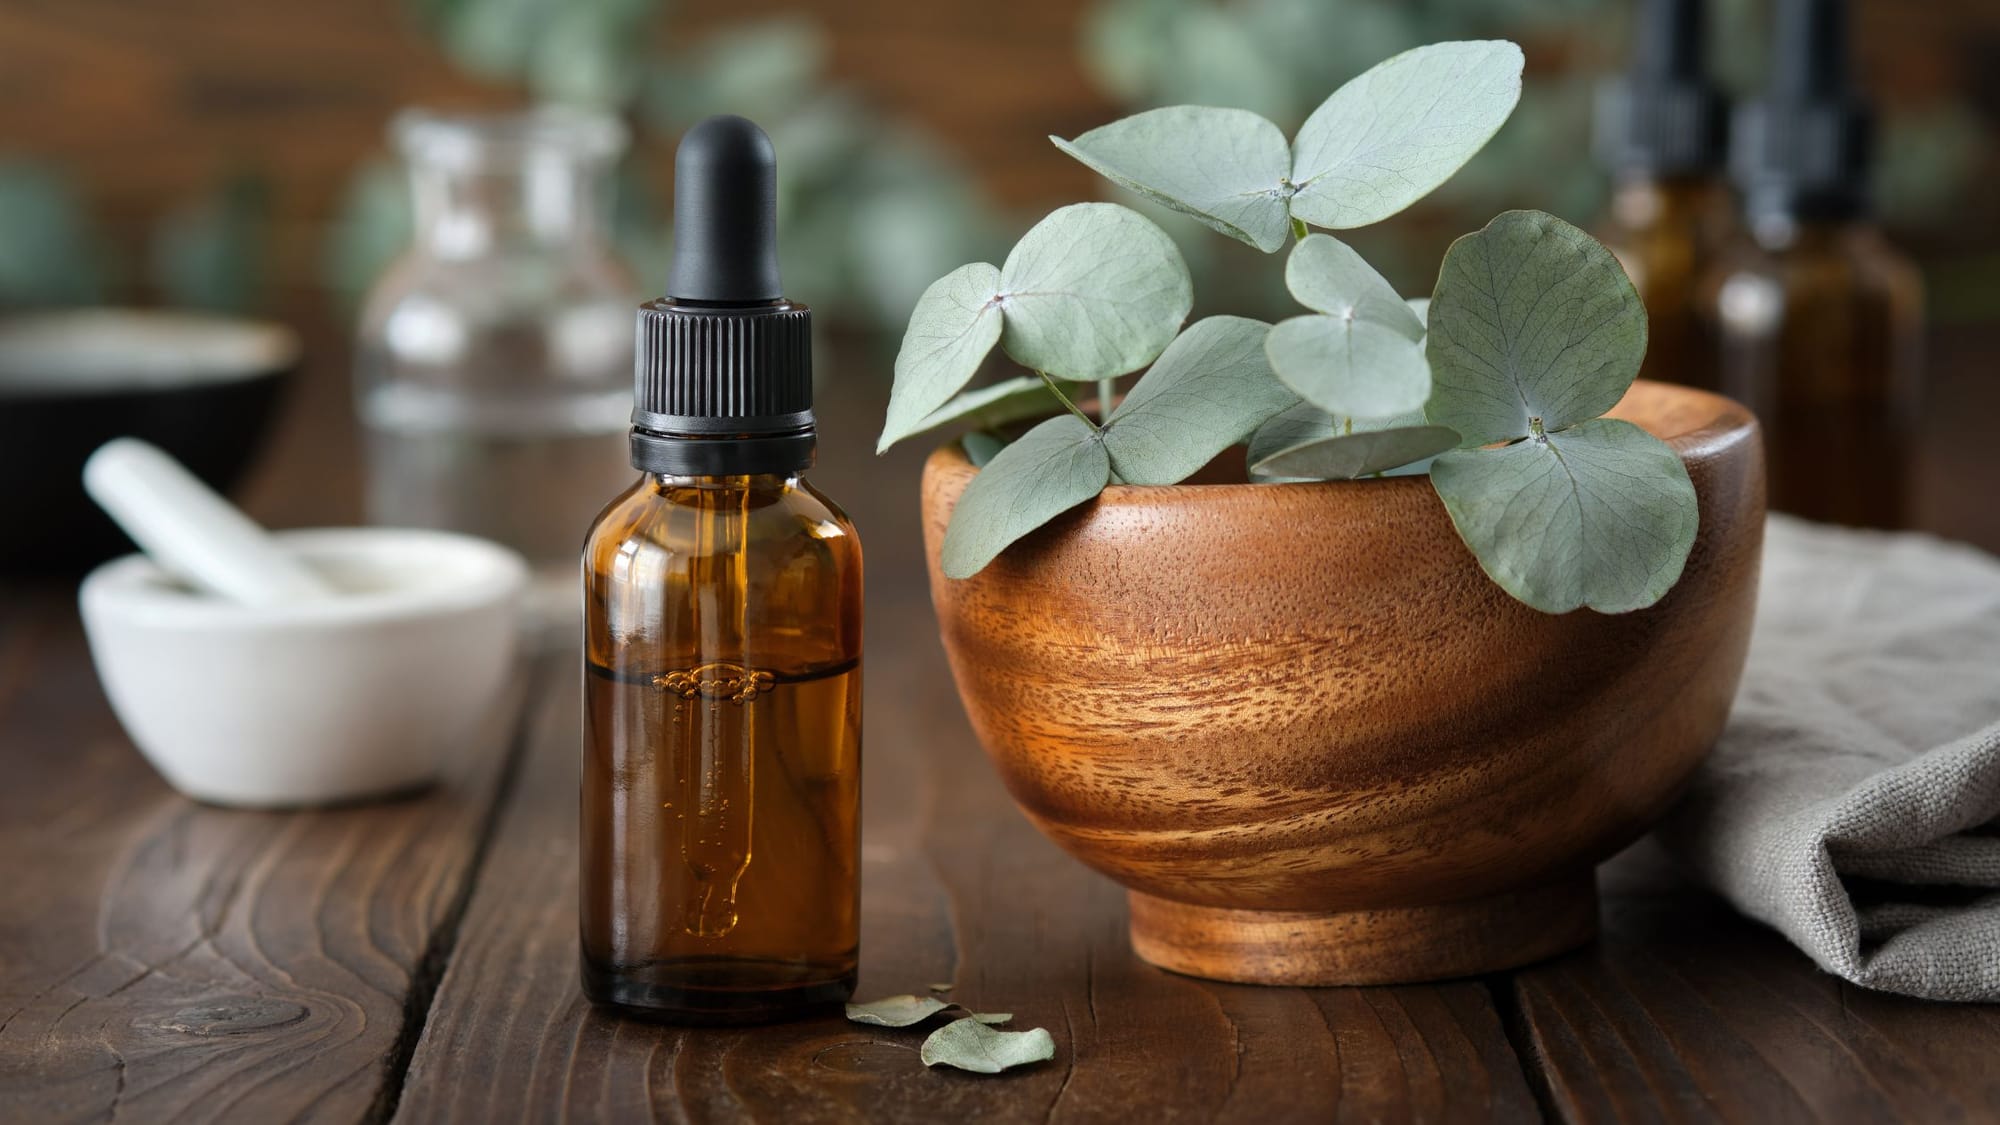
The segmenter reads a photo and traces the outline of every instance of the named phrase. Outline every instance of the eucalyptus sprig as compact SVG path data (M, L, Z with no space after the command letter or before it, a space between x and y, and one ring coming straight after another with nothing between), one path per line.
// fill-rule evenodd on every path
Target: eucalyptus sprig
M1462 41L1416 47L1377 65L1338 89L1309 116L1288 148L1278 126L1249 111L1199 106L1172 106L1143 112L1066 141L1051 138L1059 147L1110 179L1268 253L1277 250L1300 223L1336 230L1370 225L1398 213L1440 185L1481 149L1506 120L1520 97L1523 56L1518 46L1508 41Z
M1193 303L1185 267L1171 241L1144 217L1110 203L1062 207L1028 232L1000 268L977 262L936 281L918 302L901 350L881 446L950 423L980 426L965 445L980 470L961 495L943 540L942 571L955 580L977 573L1015 541L1113 484L1172 485L1245 438L1255 481L1331 480L1426 473L1457 530L1489 576L1520 601L1546 612L1631 610L1655 603L1678 578L1696 533L1696 494L1672 449L1634 425L1601 417L1629 388L1645 351L1646 314L1613 255L1574 227L1542 212L1511 211L1450 247L1431 298L1406 301L1349 246L1308 226L1342 229L1382 220L1424 196L1470 159L1504 122L1520 95L1521 51L1509 42L1463 42L1418 48L1379 64L1334 92L1287 145L1275 125L1249 112L1188 105L1149 111L1056 144L1112 180L1267 252L1296 240L1284 268L1287 287L1308 313L1271 326L1237 317L1210 317L1178 331ZM982 389L964 391L995 344L1030 373ZM1149 364L1150 368L1118 403L1116 379ZM1098 418L1078 406L1078 391L1096 383ZM1036 417L1044 419L1009 442L1005 435Z

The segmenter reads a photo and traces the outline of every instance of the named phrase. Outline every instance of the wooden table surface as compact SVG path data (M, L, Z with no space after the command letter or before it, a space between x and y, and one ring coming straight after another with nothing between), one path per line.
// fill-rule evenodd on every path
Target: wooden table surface
M495 715L491 741L451 781L413 799L324 811L240 812L196 806L171 792L122 735L91 672L68 585L12 583L0 598L0 1121L183 1120L498 1120L1065 1121L1749 1121L2000 1120L2000 1007L1936 1005L1867 992L1822 974L1781 939L1635 856L1607 870L1602 940L1570 956L1490 978L1421 986L1315 990L1226 985L1169 975L1135 960L1125 942L1123 893L1045 842L1010 804L965 723L941 656L916 547L916 449L871 457L877 381L854 377L824 393L821 483L856 515L869 556L862 995L867 998L953 982L952 999L1053 1032L1055 1061L993 1078L924 1069L916 1055L922 1033L857 1026L833 1017L747 1030L676 1030L607 1018L581 1000L575 979L578 681L571 653L546 653L525 673L519 713ZM338 362L322 360L303 382L249 503L277 524L351 519L355 476ZM1937 480L1999 482L1983 449L1947 442L1930 469L1926 517L1958 534L2000 547L2000 514ZM1994 415L2000 396L1979 364L1945 382L1939 434Z

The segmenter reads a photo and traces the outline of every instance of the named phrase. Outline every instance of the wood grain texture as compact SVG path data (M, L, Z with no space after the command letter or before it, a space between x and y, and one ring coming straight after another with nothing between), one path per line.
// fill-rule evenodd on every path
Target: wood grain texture
M1523 1045L1560 1117L1572 1122L1775 1122L1986 1121L2000 1119L2000 1073L1991 1064L2000 1046L2000 1006L1933 1003L1864 990L1820 971L1775 933L1736 914L1718 900L1668 873L1648 871L1643 884L1607 893L1603 937L1596 947L1523 971L1512 981ZM1664 863L1638 854L1619 864Z
M975 471L952 444L927 463L924 495L932 593L946 649L974 727L1023 811L1064 849L1154 901L1146 912L1149 951L1167 951L1170 968L1230 979L1326 984L1419 979L1487 971L1526 960L1521 933L1490 926L1469 947L1444 926L1436 935L1454 954L1423 948L1421 923L1358 918L1355 927L1396 926L1408 940L1381 944L1379 960L1325 939L1317 970L1297 928L1269 928L1270 957L1257 956L1247 932L1233 945L1173 939L1172 906L1337 914L1429 909L1573 877L1640 834L1666 807L1722 728L1747 648L1762 533L1762 472L1754 421L1728 399L1662 384L1639 383L1619 411L1669 440L1687 463L1699 496L1701 528L1679 584L1654 607L1625 615L1543 615L1511 599L1480 571L1424 478L1282 485L1118 486L1018 543L971 580L945 580L936 561L951 509ZM1185 918L1189 934L1216 925L1211 914Z
M1171 976L1140 962L1127 950L1122 894L1042 840L1009 804L959 716L907 555L903 568L879 568L870 634L862 995L868 998L952 982L951 999L980 1009L1013 1011L1016 1027L1046 1026L1058 1040L1057 1060L997 1079L923 1068L915 1053L924 1032L861 1027L832 1017L744 1030L685 1030L621 1020L589 1008L575 984L575 695L568 685L545 717L465 919L455 956L414 1059L397 1117L408 1122L572 1119L809 1122L1237 1120L1526 1120L1534 1106L1488 993L1480 984L1326 993L1220 985Z
M446 786L406 801L313 812L249 813L199 807L171 793L120 733L100 695L69 600L52 587L27 605L9 595L0 623L0 656L10 690L1 702L0 854L7 870L0 897L0 1121L361 1119L399 1067L413 1002L420 1014L478 848L504 759L503 747L474 748L464 774ZM494 730L503 742L512 716L499 713Z
M1592 872L1585 868L1552 881L1492 895L1417 906L1334 912L1236 909L1196 905L1129 891L1133 951L1154 965L1194 975L1248 983L1315 985L1331 980L1358 985L1438 980L1470 976L1528 963L1581 946L1597 932L1598 904Z
M949 679L921 587L915 450L875 459L869 440L882 403L858 368L844 367L857 393L825 396L820 481L851 507L871 556L864 858L864 990L870 997L956 980L955 998L1051 1028L1062 1048L1053 1064L997 1079L922 1071L913 1058L919 1035L828 1022L686 1036L650 1025L585 1020L575 1003L572 887L575 731L556 709L541 711L543 747L517 777L448 959L459 966L429 1003L419 988L446 960L438 929L471 865L465 838L476 801L460 794L292 817L197 810L171 796L119 734L86 669L66 587L0 589L0 1023L0 1122L120 1118L371 1119L402 1080L392 1031L431 1025L401 1102L402 1119L552 1120L981 1121L1530 1121L1537 1116L1524 1066L1558 1120L2000 1120L1994 1007L1932 1005L1859 992L1819 972L1781 941L1696 892L1629 909L1657 891L1621 887L1608 867L1605 939L1586 950L1522 973L1479 984L1316 990L1219 984L1159 972L1128 952L1124 893L1059 852L1015 811L974 742ZM349 518L356 505L343 358L323 331L279 444L249 498L260 515L286 526ZM1976 541L2000 546L2000 508L1975 502L2000 487L2000 463L1968 439L1931 478ZM1984 350L1959 348L1946 415L1957 432L2000 408ZM100 930L159 967L116 996L106 994L147 968L99 953Z

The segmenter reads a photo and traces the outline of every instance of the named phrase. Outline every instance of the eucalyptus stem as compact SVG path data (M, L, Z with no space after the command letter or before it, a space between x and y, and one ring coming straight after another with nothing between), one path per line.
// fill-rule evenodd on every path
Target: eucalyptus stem
M1309 232L1306 222L1302 219L1293 216L1291 222L1292 232L1296 241L1301 241L1305 240Z
M1082 410L1062 391L1057 383L1047 372L1037 369L1035 373L1042 379L1050 391L1058 399L1068 412L1080 419L1094 431L1101 429L1098 423L1094 421Z
M1098 406L1098 412L1101 423L1108 424L1113 407L1113 401L1116 391L1116 377L1097 380Z

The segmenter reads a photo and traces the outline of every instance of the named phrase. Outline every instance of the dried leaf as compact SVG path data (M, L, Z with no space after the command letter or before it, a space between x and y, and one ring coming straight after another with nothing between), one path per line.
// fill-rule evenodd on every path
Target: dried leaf
M951 1006L935 997L921 997L905 994L862 1003L848 1003L845 1007L846 1018L852 1022L885 1027L908 1027L922 1022Z
M1049 1032L1040 1028L1022 1032L997 1031L977 1019L957 1019L933 1032L921 1046L920 1057L925 1066L943 1065L977 1073L999 1073L1007 1069L1053 1059L1056 1046Z

